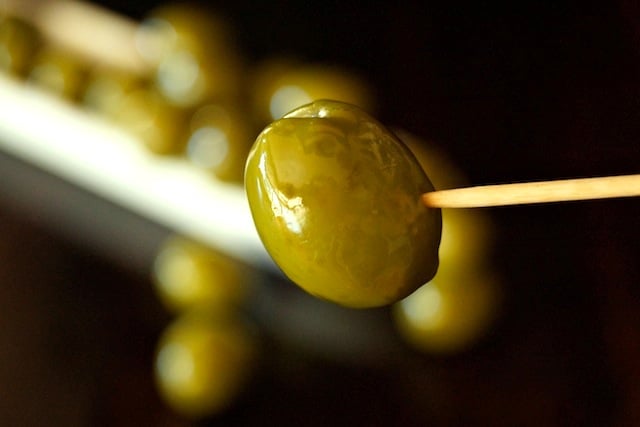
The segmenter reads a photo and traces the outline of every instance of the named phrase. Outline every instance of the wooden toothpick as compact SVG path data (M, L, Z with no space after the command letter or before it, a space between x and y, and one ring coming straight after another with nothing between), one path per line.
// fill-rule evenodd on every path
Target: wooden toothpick
M422 196L423 201L428 207L447 208L462 208L532 204L568 201L640 196L640 174L630 175L561 180L480 186L438 191L426 193Z

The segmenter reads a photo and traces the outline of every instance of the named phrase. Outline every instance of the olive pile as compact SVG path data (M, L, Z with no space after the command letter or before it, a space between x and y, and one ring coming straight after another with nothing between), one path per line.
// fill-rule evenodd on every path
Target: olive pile
M247 154L259 130L268 123L299 105L321 98L339 99L373 110L374 97L370 89L359 76L337 65L307 63L294 58L270 58L256 64L248 64L234 40L233 30L222 16L183 4L170 4L155 9L139 24L135 39L136 51L148 66L135 72L117 65L92 62L58 44L49 43L34 26L20 18L0 15L0 69L78 104L132 133L154 154L182 156L198 167L208 171L218 180L241 184Z
M152 154L179 157L211 173L214 179L237 185L242 183L247 154L260 128L292 108L320 97L336 98L366 106L373 106L372 92L357 76L338 66L308 64L292 58L273 58L250 67L246 64L233 40L233 32L222 18L200 9L176 4L156 8L139 26L138 51L150 66L139 72L94 63L45 39L35 26L16 16L0 15L0 70L18 81L34 86L90 112L132 133ZM198 242L176 236L168 239L159 250L151 276L157 296L174 318L159 338L153 370L159 394L169 407L185 417L196 419L216 415L228 409L242 394L253 375L259 351L256 333L245 313L251 286L247 267Z
M465 184L456 168L434 150L423 154L426 144L405 133L399 138L368 114L376 111L373 93L361 78L338 66L308 64L293 58L272 58L257 64L247 64L234 42L233 32L222 18L178 4L155 9L140 25L139 53L150 65L146 72L135 73L90 63L46 42L34 27L15 17L0 16L0 68L14 77L57 94L135 134L148 150L158 155L179 156L212 174L212 179L238 184L244 182L256 227L268 251L287 276L311 294L350 307L392 306L393 319L402 338L426 352L454 352L468 347L486 331L496 312L500 293L488 262L490 229L487 218L474 211L428 209L419 201L421 193ZM195 419L227 410L249 381L256 359L256 340L241 313L249 288L243 267L199 243L178 237L168 240L158 254L152 276L159 298L177 318L161 336L154 366L159 393L178 412Z

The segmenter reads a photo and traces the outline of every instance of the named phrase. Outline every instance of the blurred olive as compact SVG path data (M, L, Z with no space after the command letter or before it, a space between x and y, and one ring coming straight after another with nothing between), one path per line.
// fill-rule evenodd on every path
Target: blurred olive
M97 67L90 71L82 98L82 102L89 110L110 118L115 117L119 109L122 106L126 96L136 90L144 87L145 82L143 77L131 74L118 70L101 67Z
M467 350L489 332L499 311L501 302L500 286L494 276L468 272L463 274L451 275L437 274L435 278L412 294L394 305L392 312L396 327L403 338L415 348L426 353L441 354L450 354Z
M296 67L301 65L300 61L291 57L277 57L264 60L253 67L249 72L249 83L250 91L249 96L253 120L258 127L263 127L274 120L270 108L271 98L277 87L279 82L287 72L289 72Z
M238 108L230 105L218 104L208 104L199 109L191 118L186 151L188 157L195 165L210 171L221 180L231 182L241 183L243 179L244 169L248 153L253 143L254 135L245 113Z
M248 291L246 272L238 262L229 258L215 250L189 239L178 236L172 236L164 242L154 262L152 276L156 291L165 306L171 310L177 312L199 306L214 306L219 307L240 305Z
M252 89L252 101L254 110L259 122L263 125L269 122L280 118L287 113L300 106L316 100L324 99L340 101L355 105L370 113L375 111L375 103L373 91L366 83L362 77L351 71L339 66L315 64L298 64L294 61L289 59L273 59L260 65L254 73Z
M72 100L77 101L85 87L88 70L87 64L84 63L70 54L55 48L49 47L39 51L34 60L28 76L29 81L61 97Z
M229 24L223 18L200 6L176 3L155 9L142 23L138 36L138 49L142 55L156 67L155 82L159 91L169 102L182 107L194 107L212 98L225 97L237 97L240 93L244 67Z
M188 112L166 102L155 90L146 88L139 88L125 95L117 106L114 118L115 122L140 139L151 152L158 154L178 154L183 152L185 143L184 138L188 123Z
M228 409L242 395L249 383L254 367L257 354L257 341L245 321L231 312L206 310L192 310L178 317L164 332L159 341L155 359L154 370L157 387L160 395L169 407L183 416L195 419L217 415Z
M0 16L0 70L4 70L16 75L23 76L28 72L32 61L41 44L41 37L36 28L21 19L9 16Z

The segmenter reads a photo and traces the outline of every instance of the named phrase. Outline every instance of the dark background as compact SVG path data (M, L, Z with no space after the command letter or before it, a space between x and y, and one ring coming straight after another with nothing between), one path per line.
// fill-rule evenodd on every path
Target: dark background
M640 6L629 0L603 2L391 2L375 6L368 2L207 2L231 20L246 58L253 62L279 53L292 53L309 60L344 64L362 73L378 92L381 120L436 142L447 151L474 184L640 172ZM507 284L505 310L491 333L471 350L452 357L426 357L399 345L393 357L380 363L350 363L268 341L263 370L249 394L228 414L202 423L206 425L376 425L493 426L640 425L640 202L628 199L490 209L496 228L495 264ZM115 256L42 221L47 209L25 211L5 197L0 204L0 425L182 425L187 423L163 407L156 396L151 377L151 361L157 336L169 319L154 297L145 268L123 268ZM101 4L139 19L156 3L115 1Z

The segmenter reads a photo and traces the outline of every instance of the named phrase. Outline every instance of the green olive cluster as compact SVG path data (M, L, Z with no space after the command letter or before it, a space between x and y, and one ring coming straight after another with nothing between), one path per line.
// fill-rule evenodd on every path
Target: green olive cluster
M338 99L372 109L374 104L372 92L359 76L341 66L306 63L293 58L269 58L250 63L245 59L237 42L233 29L224 16L203 8L181 3L162 5L153 10L139 24L135 36L135 51L145 66L135 71L83 57L80 52L50 42L32 25L18 17L0 17L0 69L79 105L135 135L154 154L184 157L195 166L211 173L214 178L229 183L241 184L247 155L258 131L269 122L298 106L320 98Z
M242 183L248 152L261 128L291 109L319 98L333 98L354 103L368 109L373 109L373 96L366 84L353 73L341 67L307 63L291 58L271 58L252 65L246 62L234 40L233 31L223 17L202 9L176 3L156 8L140 23L135 46L148 67L135 71L93 61L58 44L54 45L29 22L16 16L0 16L0 70L21 84L30 85L68 102L133 134L149 152L159 156L181 157L197 167L211 172L214 179L237 184ZM256 337L243 312L250 288L246 267L198 242L178 236L168 239L159 249L152 271L152 282L159 299L174 318L159 338L154 364L154 375L160 397L176 412L190 418L208 417L226 410L239 398L251 379L258 353Z
M431 209L420 202L422 193L466 184L457 168L436 150L422 151L429 145L405 133L400 138L371 116L377 107L373 92L359 76L339 66L307 63L294 58L271 58L252 64L245 60L224 17L180 3L156 8L140 23L135 46L148 67L135 72L93 62L47 42L32 25L16 17L0 16L0 70L27 84L37 85L134 134L152 154L180 157L211 173L215 180L244 185L255 225L262 242L284 274L310 294L348 307L361 308L391 305L395 326L408 343L423 351L448 353L467 348L486 331L497 310L499 291L493 270L488 266L490 224L479 212ZM218 413L232 405L250 379L257 353L256 340L240 313L250 291L244 267L204 245L182 237L172 237L160 249L151 275L159 299L175 317L159 340L154 369L160 395L177 412L196 419Z

